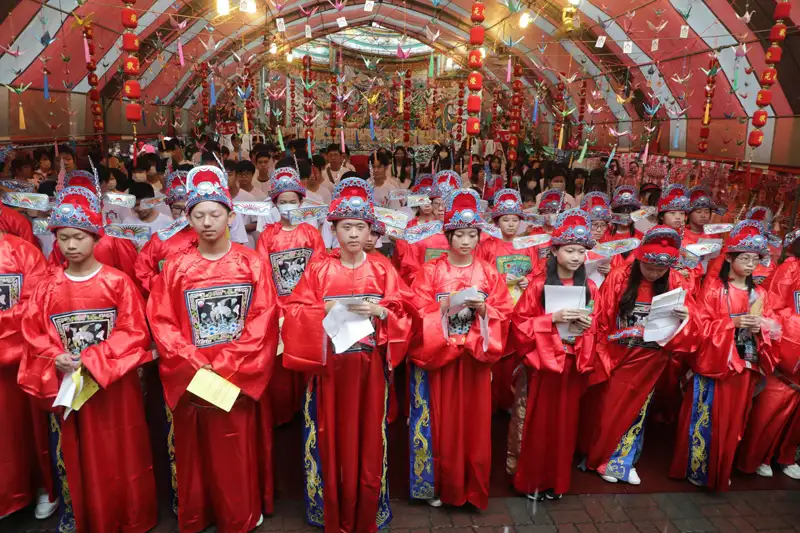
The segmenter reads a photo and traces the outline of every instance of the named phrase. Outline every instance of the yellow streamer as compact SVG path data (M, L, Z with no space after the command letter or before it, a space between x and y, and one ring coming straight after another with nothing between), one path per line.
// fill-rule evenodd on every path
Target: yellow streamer
M245 109L244 116L244 132L245 134L249 134L249 129L248 118L246 110Z
M22 130L26 130L26 123L22 103L20 103L19 106L19 129Z
M399 102L399 106L401 113L403 109L404 94L402 85L400 89Z
M703 121L703 125L708 125L710 120L709 121L710 109L710 102L706 102L704 113Z
M563 124L561 130L560 128L558 143L558 149L561 150L562 148L563 139L564 133L564 129Z

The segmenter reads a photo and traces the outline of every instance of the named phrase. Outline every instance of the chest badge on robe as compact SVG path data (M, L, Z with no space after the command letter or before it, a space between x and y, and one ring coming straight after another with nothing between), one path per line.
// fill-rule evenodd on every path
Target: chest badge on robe
M313 250L308 248L296 248L268 254L272 268L273 278L276 288L278 296L285 296L289 295L300 280L313 253Z
M448 327L448 343L455 345L465 345L468 334L477 315L475 310L471 308L465 307L455 314L448 317L447 325ZM437 303L451 294L451 293L441 293L437 295ZM485 298L489 296L482 291L479 291Z
M661 349L660 345L655 342L645 342L643 339L645 320L650 313L651 303L636 302L632 314L625 320L621 320L618 316L617 323L618 331L608 336L609 341L616 342L632 347L641 347L649 349Z
M19 297L22 285L23 278L22 274L2 274L0 277L0 311L8 310L15 305L19 301Z
M65 350L74 355L78 355L87 348L105 341L113 330L117 315L116 307L111 309L89 310L82 310L53 315L50 318L60 337Z
M532 271L532 267L530 257L526 255L517 254L513 255L498 256L496 259L496 265L498 272L506 277L508 289L514 303L518 302L522 294L522 289L519 287L518 280L528 275Z
M795 314L800 314L800 291L795 291L793 295L794 299L794 308Z
M434 260L449 252L446 250L430 248L425 251L424 262L426 263Z
M253 288L252 284L239 284L209 287L200 289L185 290L185 300L192 327L193 344L199 348L230 342L238 339L242 332L251 300Z

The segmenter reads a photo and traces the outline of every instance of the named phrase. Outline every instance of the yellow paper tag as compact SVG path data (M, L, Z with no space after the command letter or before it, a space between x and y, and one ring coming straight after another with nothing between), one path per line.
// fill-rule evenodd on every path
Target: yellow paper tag
M92 396L100 390L100 388L96 381L84 372L82 374L82 369L77 369L72 375L72 379L75 384L78 391L72 402L71 408L77 412ZM81 384L81 378L82 380L82 387Z
M188 391L217 407L229 413L240 392L240 388L214 372L205 368L201 368L197 372L187 388Z
M762 298L758 298L752 305L750 310L750 314L756 316L761 316L763 311L763 300Z

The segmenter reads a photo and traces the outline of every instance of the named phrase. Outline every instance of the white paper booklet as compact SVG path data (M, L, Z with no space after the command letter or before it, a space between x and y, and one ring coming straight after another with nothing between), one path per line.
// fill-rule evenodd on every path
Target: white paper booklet
M338 300L323 320L324 329L333 342L335 354L342 354L356 343L374 332L374 328L369 317L358 315L348 310L348 305L362 303L362 299L355 298Z
M645 321L645 325L643 337L645 342L656 342L663 341L670 338L676 334L681 324L681 320L673 314L673 310L684 306L686 293L682 288L676 288L676 289L654 297L652 301L649 314Z
M544 285L546 310L546 314L551 314L564 309L586 309L586 289L582 286L558 286ZM557 328L562 339L579 336L583 334L572 328L571 330L571 324L567 323L558 323Z

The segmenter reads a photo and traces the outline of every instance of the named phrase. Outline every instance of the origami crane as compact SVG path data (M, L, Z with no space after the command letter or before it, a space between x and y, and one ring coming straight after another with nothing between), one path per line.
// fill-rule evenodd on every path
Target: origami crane
M564 75L559 73L559 77L563 83L567 85L573 83L577 77L577 72L572 74L572 76L568 77Z
M630 135L630 130L623 131L621 132L612 127L608 127L609 133L616 138L624 137Z
M46 30L39 40L40 42L45 48L51 44L56 41L56 38L51 37L50 32Z
M20 56L21 54L25 53L25 51L21 51L19 45L17 46L15 51L13 51L11 45L8 46L10 47L6 47L0 46L0 51L1 49L4 53L16 58Z
M242 101L247 100L250 96L252 91L252 87L248 86L246 90L242 90L241 88L237 86L236 88L239 99L244 100Z
M652 107L647 104L643 104L644 109L647 114L651 116L654 116L662 105L662 102L659 101L657 105L654 107Z
M629 103L633 98L633 93L631 93L631 95L626 98L621 97L620 95L615 93L617 103L623 105Z
M306 127L310 127L316 121L320 114L319 111L317 114L312 117L305 116L301 117L303 122Z
M745 24L749 24L752 16L755 12L756 11L751 11L749 12L745 11L745 13L741 16L737 15L736 13L736 18L743 22Z
M429 26L425 26L426 33L428 40L432 43L436 41L440 36L441 32L441 30L437 30L435 33L431 30Z
M281 99L285 96L286 90L287 90L285 86L282 90L278 91L273 91L269 89L268 88L267 92L271 100L277 100Z
M6 84L2 84L10 91L12 91L18 95L18 96L23 94L32 84L33 83L29 83L26 85L20 84L19 88L15 88L9 85Z
M333 0L335 1L328 0L328 1L334 8L337 12L341 12L344 7L346 3L346 0L341 1L339 0Z
M647 23L650 29L654 31L657 35L659 33L667 26L668 22L667 20L663 21L661 24L657 25L654 24L648 20Z
M72 28L84 27L92 23L91 16L92 18L92 13L89 14L82 18L77 15L78 14L73 13L74 20L72 24Z
M377 68L377 64L382 60L380 58L375 60L373 64L373 61L363 56L361 56L362 59L367 69L371 69L372 70Z
M603 106L598 107L596 108L591 105L592 104L587 104L587 110L590 116L594 114L598 114L603 111Z
M208 40L204 42L201 38L200 41L201 43L205 49L205 50L209 52L214 51L219 47L219 43L216 43L213 38L213 36L209 36Z
M692 73L690 71L685 77L681 77L677 74L674 74L671 78L671 80L677 83L682 85L686 83L692 77Z
M499 3L507 8L511 14L519 12L522 8L522 0L499 0Z
M404 51L400 43L398 43L396 53L398 58L403 59L407 59L410 55L411 51L409 48L409 51Z
M302 80L302 84L304 88L307 91L309 91L315 86L316 82L316 81L309 82L303 81Z
M311 9L312 10L306 10L302 4L299 8L303 15L308 18L312 16L316 13L320 6L316 6Z
M682 108L678 107L675 109L669 109L667 110L669 115L674 118L678 118L682 116L688 111L689 107L688 105L686 108Z
M736 47L735 56L737 58L746 56L748 51L746 43L742 42L740 47Z

